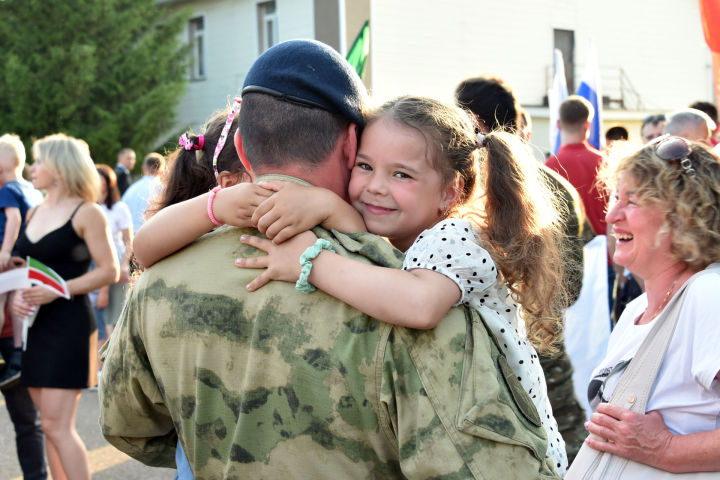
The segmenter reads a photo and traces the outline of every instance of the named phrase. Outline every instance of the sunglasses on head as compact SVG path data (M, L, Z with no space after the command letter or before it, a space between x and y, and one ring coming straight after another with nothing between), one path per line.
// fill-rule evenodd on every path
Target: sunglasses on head
M692 146L690 142L684 138L676 136L663 135L652 142L656 156L665 161L673 163L679 161L679 162L685 173L694 177L696 173L688 156L692 153Z

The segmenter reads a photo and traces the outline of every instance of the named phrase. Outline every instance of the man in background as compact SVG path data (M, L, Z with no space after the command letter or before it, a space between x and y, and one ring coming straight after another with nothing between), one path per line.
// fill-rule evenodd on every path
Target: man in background
M0 356L9 360L5 366L0 366L2 377L2 393L9 416L15 430L15 443L18 458L25 480L43 480L47 478L44 446L45 442L38 412L31 398L27 388L19 383L21 350L19 342L19 331L14 330L19 322L13 322L9 312L5 310L6 305L3 300L1 313L6 319L0 331ZM26 153L22 141L16 135L6 134L0 137L0 164L3 170L0 174L5 185L0 191L0 207L7 211L14 210L18 230L25 219L28 209L40 203L43 198L41 193L22 177L21 173L25 165ZM9 244L10 253L16 237Z
M711 143L715 146L719 145L720 125L718 119L718 112L717 108L713 103L705 101L698 101L693 103L688 107L702 111L708 115L715 124L715 129L711 133Z
M712 148L711 136L716 127L715 123L706 112L691 108L680 110L669 115L665 129L665 133L682 137L688 140L702 143Z
M546 166L557 172L571 183L577 191L583 203L587 217L595 235L606 235L605 215L607 202L607 196L597 187L597 177L598 171L604 161L602 154L587 142L592 119L594 115L594 110L591 104L584 98L573 94L561 103L558 124L561 134L561 145L556 155L550 156L546 162Z
M646 144L655 138L656 138L663 134L665 128L666 118L664 114L648 115L643 121L641 127L641 135L643 143Z
M144 160L142 169L143 177L129 187L122 197L122 201L127 204L132 215L133 225L133 232L137 232L140 227L146 218L146 211L151 201L158 196L162 187L159 176L163 173L165 162L164 156L154 152L147 155Z
M136 160L136 155L133 149L129 148L123 148L118 152L117 159L117 163L115 168L115 172L117 179L117 185L121 195L123 195L132 182L131 181L131 171L134 167Z

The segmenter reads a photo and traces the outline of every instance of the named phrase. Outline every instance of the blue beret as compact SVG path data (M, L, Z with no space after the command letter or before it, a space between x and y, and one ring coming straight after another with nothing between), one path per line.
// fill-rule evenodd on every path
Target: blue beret
M275 96L283 100L310 107L319 108L344 117L362 127L364 123L362 112L367 100L367 92L364 85L355 71L341 55L329 46L315 40L291 40L276 45L267 50L255 60L248 73L243 84L242 95L249 93L262 93Z

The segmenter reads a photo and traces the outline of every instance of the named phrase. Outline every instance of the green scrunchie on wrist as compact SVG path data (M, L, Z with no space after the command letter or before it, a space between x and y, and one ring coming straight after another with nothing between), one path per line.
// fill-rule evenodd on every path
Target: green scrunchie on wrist
M295 286L298 291L306 293L310 293L316 290L316 287L308 282L308 278L311 272L313 266L312 261L320 254L323 249L333 252L335 251L332 245L328 240L322 239L317 239L317 241L311 246L306 249L300 257L299 262L301 266L301 272Z

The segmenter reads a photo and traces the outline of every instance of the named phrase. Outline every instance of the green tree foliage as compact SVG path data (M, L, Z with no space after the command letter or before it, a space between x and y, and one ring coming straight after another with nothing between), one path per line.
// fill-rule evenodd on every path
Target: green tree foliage
M170 13L161 1L151 0L0 0L0 86L0 132L14 132L21 136L28 146L35 139L60 131L88 141L94 161L113 164L121 147L133 147L140 157L153 148L162 134L172 127L174 115L187 81L188 47L180 41L180 34L190 14L185 10Z

